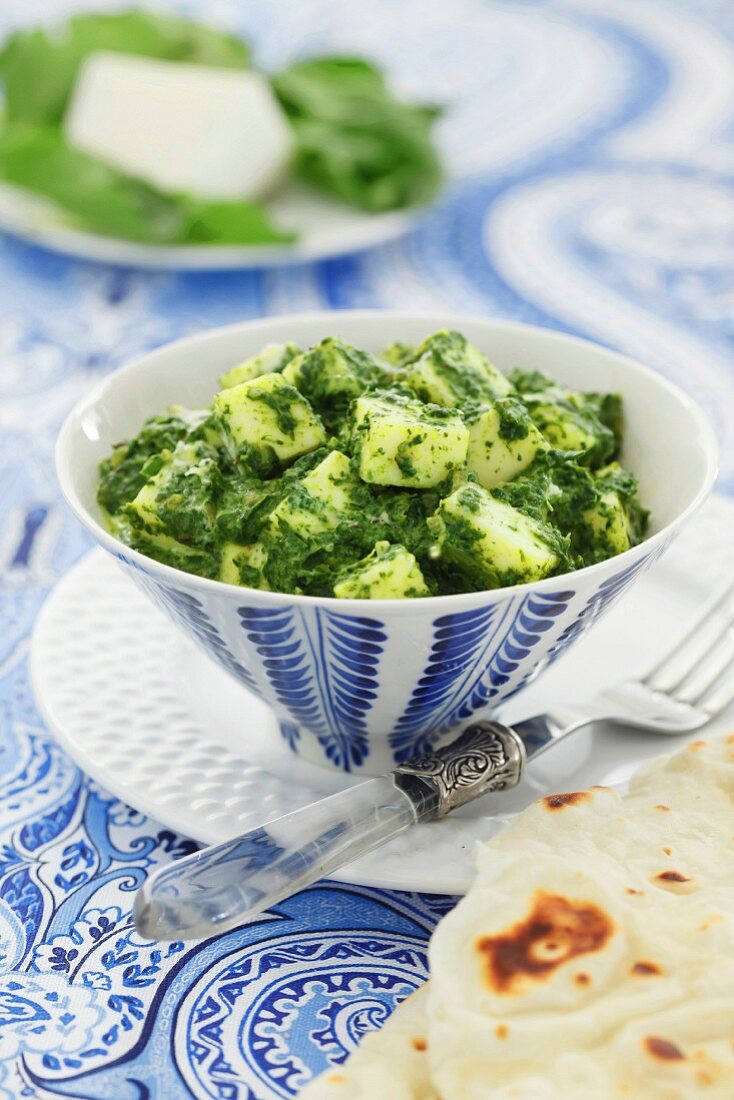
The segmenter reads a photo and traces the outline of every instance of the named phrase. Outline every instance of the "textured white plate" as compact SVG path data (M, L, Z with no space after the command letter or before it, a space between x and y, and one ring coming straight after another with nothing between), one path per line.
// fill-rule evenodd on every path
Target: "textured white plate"
M266 707L189 644L137 590L103 551L95 549L62 579L38 617L32 645L31 674L39 706L51 729L79 766L116 795L177 831L207 842L223 841L349 783L348 778L300 763L282 746ZM703 601L734 573L734 501L714 496L664 557L572 652L504 709L504 718L520 718L591 693L616 680L641 672L681 635ZM471 879L471 852L476 840L486 838L502 826L503 815L513 814L541 794L599 783L624 783L641 761L678 748L683 741L625 730L601 727L582 732L531 766L522 785L515 791L476 803L440 824L420 826L346 869L340 879L394 888L452 893L464 892ZM709 726L710 734L734 728L734 709Z
M212 270L265 268L326 259L376 246L405 233L419 213L417 209L396 211L383 214L369 214L321 196L311 190L292 185L268 205L277 225L297 231L300 239L289 245L191 245L171 246L143 244L84 231L65 222L63 211L56 205L36 194L2 183L0 187L0 229L61 253L89 260L156 269L183 270Z

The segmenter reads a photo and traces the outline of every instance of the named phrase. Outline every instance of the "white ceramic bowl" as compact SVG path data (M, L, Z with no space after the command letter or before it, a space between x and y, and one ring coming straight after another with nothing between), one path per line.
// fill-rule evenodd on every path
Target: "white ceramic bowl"
M717 446L712 430L694 402L666 380L630 359L576 338L539 328L446 315L353 311L270 318L209 331L160 348L104 379L71 413L62 427L56 450L57 473L68 504L97 541L121 562L131 578L219 663L275 709L282 734L294 752L315 763L367 774L380 773L431 745L457 725L517 692L582 634L640 574L660 556L709 493L715 479ZM184 573L152 560L125 546L105 530L96 501L98 463L116 442L135 434L146 417L176 403L198 408L210 402L220 374L267 343L292 341L304 347L332 334L375 352L394 340L415 343L442 326L461 330L501 368L537 369L579 389L619 391L627 412L623 461L639 478L641 499L651 510L651 534L642 544L611 560L562 576L512 588L414 600L359 601L280 594L232 586ZM629 627L644 631L644 622Z

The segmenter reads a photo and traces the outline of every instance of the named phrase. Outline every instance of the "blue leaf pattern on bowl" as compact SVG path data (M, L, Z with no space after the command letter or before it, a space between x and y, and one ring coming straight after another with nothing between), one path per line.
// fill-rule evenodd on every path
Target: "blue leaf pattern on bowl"
M366 717L378 696L379 686L378 671L386 637L384 624L375 619L347 615L315 608L308 612L285 608L264 608L241 606L238 613L250 644L254 645L280 707L286 710L296 724L307 728L315 734L328 760L336 766L348 770L363 763L369 752ZM281 722L281 732L291 746L298 740L298 730L290 723Z
M405 710L398 720L390 738L390 744L398 761L429 750L434 743L436 730L440 729L480 654L488 649L495 634L494 625L499 609L496 605L439 617L433 624L433 641L430 658Z
M295 723L288 721L280 720L279 727L281 735L290 749L296 753L297 747L301 736L299 727Z
M310 729L322 723L322 713L314 679L314 671L309 663L302 639L297 631L296 612L287 608L265 608L250 606L242 606L237 609L240 621L249 641L255 648L276 698L282 709L287 710L297 724Z
M398 761L429 750L439 734L457 725L491 702L535 646L541 643L544 635L566 608L574 593L569 590L545 594L534 594L517 601L510 599L506 603L441 617L434 622L434 638L430 658L405 710L397 722L389 741ZM513 693L525 684L535 669L532 665L530 670L514 688Z
M471 700L471 709L468 714L461 713L456 717L467 717L479 708L494 699L534 648L542 643L545 635L552 627L557 619L565 614L569 603L576 593L571 589L556 592L530 595L524 599L513 622L500 646L493 656L486 673L479 678ZM503 701L515 694L547 666L547 659L542 659L536 663L530 663L524 675L519 678L510 691L503 694Z

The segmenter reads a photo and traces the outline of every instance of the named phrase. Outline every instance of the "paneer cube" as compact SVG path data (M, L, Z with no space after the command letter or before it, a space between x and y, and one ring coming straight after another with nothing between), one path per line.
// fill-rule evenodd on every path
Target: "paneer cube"
M214 397L213 406L220 417L229 436L237 449L258 471L275 460L282 465L326 443L326 434L322 423L306 399L278 373L270 373L224 390Z
M485 356L459 333L443 330L431 336L417 349L416 356L407 366L404 380L422 400L450 407L468 400L485 401L509 394L513 388L509 380L487 360Z
M401 545L383 541L376 543L373 551L364 559L352 567L342 572L334 586L334 596L345 599L385 599L419 597L429 595L429 591L414 555Z
M597 465L611 458L621 443L623 413L621 397L613 393L583 393L558 384L539 372L516 370L512 375L513 382L529 409L535 423L552 445L559 450L581 452L587 465Z
M304 395L323 418L327 426L336 427L352 399L363 393L365 389L378 383L383 379L384 372L376 360L369 353L357 349L337 338L327 338L287 365L283 376Z
M285 525L304 539L336 528L345 518L352 506L352 497L356 484L349 458L339 451L332 451L302 479L274 509L270 518L270 533L277 533L278 526Z
M118 52L96 51L83 61L64 120L64 134L70 144L168 192L183 193L214 199L259 198L277 185L289 166L294 146L293 130L266 77L255 72L163 60Z
M353 406L352 419L353 438L359 457L359 475L365 481L375 485L426 488L434 487L465 462L470 432L459 415L442 408L423 404L394 391L384 391L359 397Z
M299 371L300 365L306 354L301 352L299 355L295 356L286 364L281 373L285 380L296 389L299 389Z
M220 383L224 390L269 373L280 371L295 357L300 354L298 347L291 343L284 345L276 343L270 343L259 354L244 361L221 376Z
M259 543L244 545L230 541L224 543L222 547L218 579L223 582L231 584L267 589L268 585L261 574L267 560L267 550Z
M538 402L530 405L530 412L534 422L545 437L556 449L582 452L587 455L592 455L599 451L602 437L607 430L590 420L581 412L565 404Z
M594 559L603 560L629 549L632 544L630 523L626 508L617 492L610 490L603 493L594 507L583 511L581 518L581 538L585 536L584 543L594 548Z
M343 516L353 505L353 494L357 484L353 474L349 457L342 452L336 450L331 452L303 478L302 483L310 495Z
M166 450L148 460L142 472L151 474L133 500L124 506L123 510L132 527L152 534L164 530L173 536L190 535L205 536L213 530L215 510L214 497L218 475L216 464L208 448L201 442L180 441L172 451Z
M401 370L406 364L417 358L418 353L416 347L405 343L396 341L386 346L380 353L380 360L382 364L387 364L389 368L393 371Z
M466 380L458 377L453 377L450 372L439 368L434 362L432 356L427 355L410 365L404 376L405 384L411 388L421 400L441 405L445 407L454 407L461 399L459 395L462 389L461 382ZM488 392L481 395L487 399L492 395Z
M170 458L166 463L165 458L166 451L161 456L164 460L164 464L156 475L149 480L139 491L134 499L125 506L124 510L134 527L141 527L151 532L162 529L162 522L157 509L159 490L165 483L166 478L170 475Z
M467 454L467 467L483 487L489 489L512 479L526 469L540 452L549 449L549 444L536 426L525 408L516 400L507 397L492 404L478 407L469 419L469 442Z
M454 563L477 583L489 588L502 587L540 579L550 574L561 560L554 544L558 537L556 533L531 517L496 499L479 485L465 485L443 499L436 513L439 552L445 560Z

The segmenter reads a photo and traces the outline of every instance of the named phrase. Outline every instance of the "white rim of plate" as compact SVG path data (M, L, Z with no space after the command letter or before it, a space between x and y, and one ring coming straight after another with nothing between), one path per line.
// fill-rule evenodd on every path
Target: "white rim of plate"
M211 271L265 269L326 260L366 250L391 241L407 233L426 208L415 208L370 215L355 210L352 227L347 224L337 236L333 233L304 232L303 239L290 244L270 245L151 245L85 231L63 221L63 211L42 197L3 182L0 186L0 230L63 255L98 262L149 269L179 271Z

